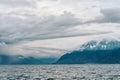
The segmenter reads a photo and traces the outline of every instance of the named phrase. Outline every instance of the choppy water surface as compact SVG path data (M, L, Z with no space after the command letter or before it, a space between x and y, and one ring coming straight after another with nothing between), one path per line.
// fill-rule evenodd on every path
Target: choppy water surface
M0 80L120 80L120 65L3 65L1 66L0 67Z

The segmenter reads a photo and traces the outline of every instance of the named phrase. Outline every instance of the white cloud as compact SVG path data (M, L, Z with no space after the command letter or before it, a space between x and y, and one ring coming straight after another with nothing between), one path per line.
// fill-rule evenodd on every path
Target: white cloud
M0 0L0 4L3 6L14 7L19 7L17 6L22 7L27 7L34 6L35 2L35 0L8 0L10 1L6 0Z

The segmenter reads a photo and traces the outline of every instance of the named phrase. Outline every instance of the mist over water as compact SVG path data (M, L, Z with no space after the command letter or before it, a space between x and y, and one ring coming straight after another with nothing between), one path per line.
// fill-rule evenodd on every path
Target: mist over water
M99 65L95 64L97 65L92 64L94 65L89 64L86 64L82 65L1 65L0 68L0 80L119 80L120 78L120 65L115 65L109 64L103 65Z

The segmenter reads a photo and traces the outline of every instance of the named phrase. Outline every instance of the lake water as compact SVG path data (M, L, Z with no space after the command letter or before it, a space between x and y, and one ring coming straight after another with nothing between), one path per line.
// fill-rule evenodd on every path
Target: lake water
M120 80L120 65L94 65L86 64L84 65L1 65L0 68L0 80Z

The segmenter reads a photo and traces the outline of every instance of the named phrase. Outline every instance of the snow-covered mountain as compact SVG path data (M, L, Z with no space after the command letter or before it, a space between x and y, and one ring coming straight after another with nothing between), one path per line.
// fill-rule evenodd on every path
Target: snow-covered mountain
M95 64L120 64L120 42L119 40L111 39L104 39L100 40L93 40L86 43L81 46L80 49L76 50L73 51L62 56L61 57L56 63L57 64L88 64L86 63L90 64L88 63L92 64L90 63Z
M107 40L109 39L105 39L101 40L100 41L98 40L93 40L88 42L84 44L80 47L80 50L109 50L116 49L120 48L120 41L119 40L111 39Z

